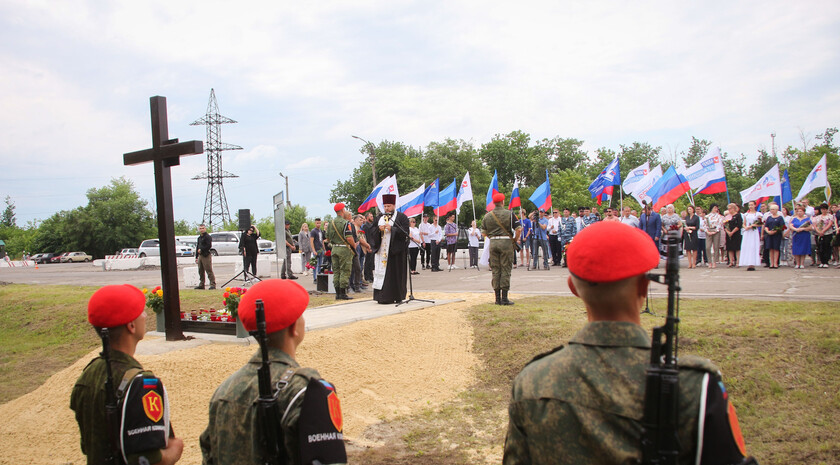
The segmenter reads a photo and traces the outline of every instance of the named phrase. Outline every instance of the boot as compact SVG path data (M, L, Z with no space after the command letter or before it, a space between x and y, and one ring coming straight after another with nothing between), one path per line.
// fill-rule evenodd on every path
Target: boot
M498 289L496 289L495 292L495 304L498 305L502 305L501 295L501 291Z
M354 299L347 294L347 288L342 288L341 291L341 295L340 299L343 300L351 300Z
M335 300L342 300L341 294L342 296L341 288L339 288L337 284L335 286L334 284L335 294Z
M502 297L501 298L501 305L514 305L514 303L508 299L508 290L502 290L501 293Z

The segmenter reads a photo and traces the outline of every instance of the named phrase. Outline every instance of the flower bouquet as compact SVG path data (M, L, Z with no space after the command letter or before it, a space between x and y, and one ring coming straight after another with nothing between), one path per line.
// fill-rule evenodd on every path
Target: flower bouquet
M159 285L150 291L146 288L142 289L143 294L146 296L146 306L152 310L157 314L161 313L163 309L164 303L162 298L163 292Z
M238 307L242 295L246 293L247 289L236 287L227 287L223 295L224 299L222 303L225 307L227 313L234 319L237 317Z

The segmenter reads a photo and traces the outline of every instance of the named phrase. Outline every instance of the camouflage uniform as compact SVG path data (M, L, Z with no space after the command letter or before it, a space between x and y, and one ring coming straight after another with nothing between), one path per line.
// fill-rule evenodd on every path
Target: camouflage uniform
M248 363L221 384L212 397L209 410L209 424L200 437L200 445L204 464L262 464L263 455L259 430L256 400L259 396L258 376L257 371L263 361L258 351ZM300 394L312 378L321 379L317 371L309 368L300 368L296 361L280 349L269 347L269 358L271 362L272 386L275 386L289 368L296 369L295 374L278 396L278 408L282 415L281 426L284 436L285 464L297 464L300 460L300 450L298 434L298 422L304 396Z
M645 373L650 357L650 337L643 328L633 323L600 321L588 324L571 339L567 348L560 348L534 359L515 379L509 411L509 424L504 450L503 464L549 463L554 464L622 464L637 463L641 458L641 427L646 379ZM698 422L702 386L708 381L707 409L715 392L719 395L722 389L717 368L709 360L683 355L680 359L679 440L682 445L678 463L694 463L697 452ZM707 447L721 448L727 446L720 423L710 418L707 411L704 433ZM704 448L702 457L707 460L715 453ZM727 400L724 389L722 399ZM730 443L734 441L729 431Z
M492 269L492 286L496 292L502 291L507 292L510 287L510 280L514 254L514 247L510 237L516 227L510 212L500 205L496 205L492 212L495 216L489 213L485 215L482 221L482 233L490 239L490 265Z
M345 237L352 237L352 232L349 226L349 222L343 218L339 217L331 221L326 227L326 237L332 245L332 267L334 275L334 284L337 289L346 290L349 286L349 282L352 266L353 253L345 241Z
M105 363L102 358L98 357L89 363L75 383L71 396L70 408L74 411L81 435L81 450L87 457L88 464L99 464L106 463L106 458L110 456L110 438L107 426L105 410L105 381L107 376ZM113 349L110 353L112 376L114 387L118 387L126 372L132 369L142 370L142 365L131 356ZM148 463L158 463L161 459L161 451L156 449L142 455ZM128 457L128 464L136 464L140 460L141 455L134 455ZM142 371L144 375L151 377L155 376L147 371Z

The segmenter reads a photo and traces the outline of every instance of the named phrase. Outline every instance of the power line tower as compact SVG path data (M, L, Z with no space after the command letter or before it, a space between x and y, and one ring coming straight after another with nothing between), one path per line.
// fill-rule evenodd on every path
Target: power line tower
M207 126L206 135L205 152L207 156L207 170L191 179L195 180L208 179L208 184L202 222L213 230L217 231L222 229L225 221L230 221L231 219L223 185L223 178L234 178L238 176L222 169L222 151L229 150L242 150L242 147L221 142L221 124L238 123L233 119L220 115L214 89L211 88L210 96L205 116L191 123L192 126L203 125Z

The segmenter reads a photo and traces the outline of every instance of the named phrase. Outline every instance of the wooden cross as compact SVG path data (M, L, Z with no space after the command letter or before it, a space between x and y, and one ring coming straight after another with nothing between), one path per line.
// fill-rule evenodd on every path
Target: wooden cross
M124 154L124 165L132 165L153 162L154 168L157 214L164 308L162 316L165 324L166 341L185 340L180 323L180 304L175 246L173 206L170 167L180 165L180 155L203 154L203 141L191 141L178 143L178 139L169 139L166 98L161 96L152 96L150 100L153 147L149 149Z

